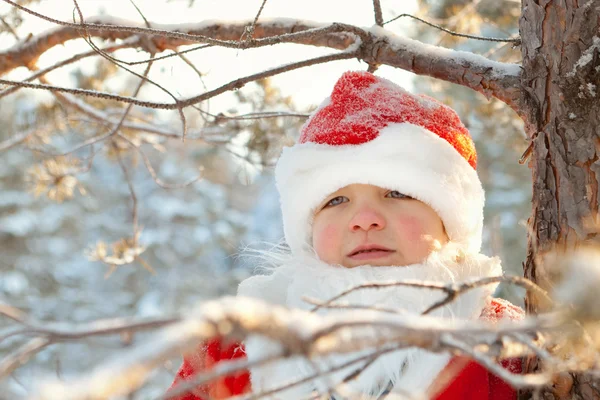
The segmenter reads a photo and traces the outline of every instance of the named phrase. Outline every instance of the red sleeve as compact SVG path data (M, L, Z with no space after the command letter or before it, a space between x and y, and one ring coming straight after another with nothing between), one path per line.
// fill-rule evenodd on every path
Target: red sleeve
M209 370L218 362L224 360L230 360L245 357L245 351L242 343L225 343L219 339L213 339L199 346L197 350L191 354L185 355L183 362L169 390L172 390L180 383L193 378L197 374ZM193 389L186 393L170 399L175 400L205 400L209 398L213 400L224 399L232 396L247 393L250 389L250 376L248 370L244 370L236 373L219 378Z
M497 376L487 371L487 369L478 363L471 360L465 361L466 357L454 357L437 379L444 380L444 375L448 376L450 382L439 383L439 385L444 387L439 390L434 398L436 400L462 400L466 399L487 400L517 400L517 391L504 381ZM521 363L520 359L505 360L501 363L503 367L514 373L521 373Z
M436 380L434 390L435 400L459 400L466 399L489 400L517 400L517 391L500 378L476 362L464 357L454 357ZM492 299L482 312L480 318L493 323L506 319L516 321L522 320L525 316L524 310L503 299ZM521 359L508 359L501 361L501 366L513 373L522 373Z
M489 400L512 400L517 398L517 391L500 378L492 373L489 373ZM504 368L513 373L522 373L522 364L521 359L514 358L502 361L501 363Z
M489 379L487 370L477 363L465 357L453 357L449 363L438 377L434 383L437 386L433 389L435 393L433 399L438 400L456 400L471 399L486 400L488 396Z

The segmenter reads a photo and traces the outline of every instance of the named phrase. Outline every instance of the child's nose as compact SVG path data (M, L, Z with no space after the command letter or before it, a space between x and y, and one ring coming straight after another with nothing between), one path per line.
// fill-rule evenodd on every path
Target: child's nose
M361 208L353 217L350 222L350 226L349 227L351 231L356 231L361 229L367 231L374 229L379 230L384 228L386 224L384 219L382 215L378 213L374 210L370 208Z

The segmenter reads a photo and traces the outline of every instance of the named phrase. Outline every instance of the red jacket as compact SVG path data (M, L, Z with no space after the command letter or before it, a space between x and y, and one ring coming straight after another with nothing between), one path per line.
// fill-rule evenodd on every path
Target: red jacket
M433 386L437 389L434 400L463 400L467 399L486 400L512 400L517 398L516 391L505 382L479 364L464 357L454 357L435 381ZM227 343L219 339L213 339L201 345L196 352L185 356L182 365L175 378L170 390L180 383L203 371L209 370L217 363L222 360L228 360L246 357L242 343ZM212 400L225 399L231 396L247 393L251 388L249 371L245 370L228 376L222 377L207 384L199 387L186 394L171 399L175 400ZM481 319L496 321L503 319L521 320L524 316L523 310L502 299L492 299L489 305L482 311ZM521 359L502 360L502 366L515 374L521 372ZM448 382L443 382L443 376L451 376L452 380Z

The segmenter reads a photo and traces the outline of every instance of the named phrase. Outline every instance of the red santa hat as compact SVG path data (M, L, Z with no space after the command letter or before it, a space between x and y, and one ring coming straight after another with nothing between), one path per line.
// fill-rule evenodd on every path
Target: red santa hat
M463 246L466 251L480 252L483 218L484 192L476 171L476 150L468 131L451 108L427 96L411 94L392 82L367 72L345 72L336 83L332 93L312 115L302 128L298 144L284 149L276 165L275 176L282 209L285 238L293 253L309 249L312 244L312 218L315 208L330 194L341 188L354 183L370 184L400 192L427 204L435 210L442 220L450 240Z

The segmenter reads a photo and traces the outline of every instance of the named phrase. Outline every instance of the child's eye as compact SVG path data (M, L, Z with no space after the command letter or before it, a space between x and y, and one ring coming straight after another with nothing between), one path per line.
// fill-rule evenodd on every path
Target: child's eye
M329 201L325 206L325 207L338 205L347 201L349 200L344 196L337 196Z
M411 198L408 196L403 194L398 191L390 191L386 196L386 197L388 196L394 198Z

